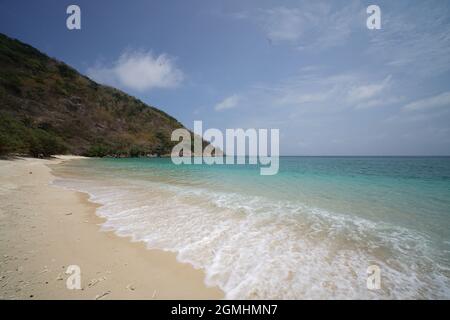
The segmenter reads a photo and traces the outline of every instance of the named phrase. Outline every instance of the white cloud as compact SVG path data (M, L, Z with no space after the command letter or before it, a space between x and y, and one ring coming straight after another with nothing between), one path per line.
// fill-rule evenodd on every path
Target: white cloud
M219 103L215 105L214 109L217 111L221 111L234 108L237 107L240 100L239 96L237 95L233 95L226 98L222 101Z
M437 95L423 99L412 102L404 106L403 109L405 111L418 111L439 108L446 107L450 107L450 91L448 91Z
M88 76L101 83L116 86L132 89L138 91L143 91L155 88L171 88L175 87L181 83L184 77L183 72L177 68L172 58L165 54L154 56L151 52L135 51L125 51L118 59L118 60L109 67L101 66L90 67L87 71Z

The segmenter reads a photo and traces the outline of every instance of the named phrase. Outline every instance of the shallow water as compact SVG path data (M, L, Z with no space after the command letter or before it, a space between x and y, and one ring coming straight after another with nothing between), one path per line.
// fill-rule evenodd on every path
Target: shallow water
M421 158L417 157L281 157L279 174L272 176L260 176L257 165L175 165L168 159L92 159L71 161L54 167L55 172L62 177L55 181L56 185L90 193L92 201L104 204L96 212L108 220L102 228L115 230L117 234L131 236L137 241L145 241L149 247L178 252L178 259L205 270L207 284L217 285L225 291L227 298L310 298L329 299L450 298L450 157ZM367 290L367 269L372 264L381 268L381 290Z

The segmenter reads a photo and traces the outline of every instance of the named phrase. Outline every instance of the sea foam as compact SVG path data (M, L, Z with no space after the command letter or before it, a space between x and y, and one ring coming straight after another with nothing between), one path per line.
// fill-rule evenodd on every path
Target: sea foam
M381 299L450 298L450 286L448 262L444 256L431 245L429 237L417 231L309 206L297 201L275 201L259 196L252 196L229 192L217 192L205 188L179 186L166 183L122 179L108 180L86 179L59 179L54 182L58 186L89 193L91 201L102 204L96 213L107 220L101 227L105 230L113 230L120 236L130 236L135 241L144 241L148 247L175 252L180 262L187 262L205 271L207 285L218 285L226 294L227 299ZM371 265L378 265L381 269L381 290L368 290L366 285L367 277L366 269Z

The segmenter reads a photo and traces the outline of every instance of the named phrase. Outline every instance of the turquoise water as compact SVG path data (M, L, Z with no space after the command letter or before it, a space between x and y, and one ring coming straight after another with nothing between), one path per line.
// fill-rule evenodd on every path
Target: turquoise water
M92 159L71 161L54 168L61 177L54 184L90 193L92 201L103 204L97 213L107 219L104 228L115 230L118 235L131 236L137 241L145 241L149 247L178 252L178 259L205 270L207 284L220 286L229 298L354 298L358 299L421 298L450 298L450 157L280 157L280 172L273 176L261 176L257 165L173 165L170 159ZM377 290L367 290L367 268L371 265L380 266L381 288Z

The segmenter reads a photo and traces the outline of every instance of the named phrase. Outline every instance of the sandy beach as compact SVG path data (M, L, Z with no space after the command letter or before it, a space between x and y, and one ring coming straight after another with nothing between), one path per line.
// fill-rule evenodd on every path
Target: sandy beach
M63 189L50 184L54 177L48 164L71 160L73 157L59 157L52 160L30 159L0 160L0 299L220 299L225 295L217 288L209 288L204 285L204 273L187 264L179 263L173 253L146 249L143 243L134 243L111 232L99 231L102 219L95 215L96 205L88 201L88 195ZM69 276L66 272L69 265L78 265L81 270L81 290L67 290L66 281Z

